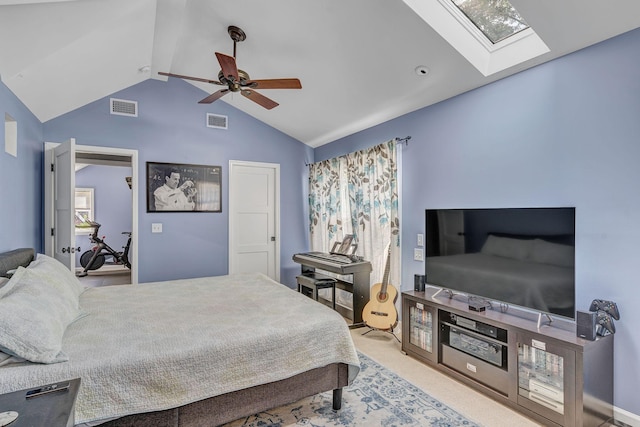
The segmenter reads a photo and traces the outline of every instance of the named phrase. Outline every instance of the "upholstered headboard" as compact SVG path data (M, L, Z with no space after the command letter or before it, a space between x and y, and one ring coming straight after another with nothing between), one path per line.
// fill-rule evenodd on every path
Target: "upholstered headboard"
M35 252L33 248L20 248L8 252L0 253L0 277L5 277L10 270L16 269L20 266L26 267L33 260Z

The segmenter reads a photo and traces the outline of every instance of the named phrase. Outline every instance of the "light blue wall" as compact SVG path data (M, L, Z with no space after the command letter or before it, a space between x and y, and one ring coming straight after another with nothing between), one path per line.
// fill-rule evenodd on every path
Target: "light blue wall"
M0 252L21 247L32 247L41 252L43 246L42 239L43 218L41 197L42 187L42 163L43 137L42 124L17 98L4 84L0 82ZM18 149L17 158L5 152L5 114L9 114L17 123Z
M110 96L116 98L137 101L139 113L137 118L109 114L109 96L43 124L46 141L59 142L74 136L77 144L96 146L136 149L139 154L139 274L139 282L228 274L228 160L280 163L281 181L281 281L293 288L296 284L295 277L300 267L291 260L292 254L308 249L308 234L306 224L306 163L312 159L312 149L292 138L260 122L223 102L206 105L196 103L206 94L193 86L176 78L163 82L150 79ZM145 185L147 161L222 166L222 213L147 213ZM229 130L212 129L205 126L206 112L228 115ZM151 234L151 223L163 222L163 234Z
M424 233L424 209L432 208L576 206L576 254L577 310L587 310L592 299L601 298L617 301L622 319L616 323L615 348L615 406L640 415L637 387L640 382L640 336L637 330L640 320L640 300L638 266L640 248L640 29L426 108L315 149L315 160L319 161L376 144L394 137L412 136L408 146L402 146L402 290L413 288L413 275L424 271L424 264L412 260L417 234Z

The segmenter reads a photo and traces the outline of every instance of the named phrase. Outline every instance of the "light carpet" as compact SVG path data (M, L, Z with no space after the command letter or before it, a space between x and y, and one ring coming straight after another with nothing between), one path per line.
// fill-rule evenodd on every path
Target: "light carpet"
M434 426L443 427L466 426L471 427L479 425L430 396L420 389L363 354L359 353L361 369L353 384L343 389L342 409L338 411L332 410L332 392L326 392L283 406L226 424L225 427L279 427L300 425L317 427L330 426Z

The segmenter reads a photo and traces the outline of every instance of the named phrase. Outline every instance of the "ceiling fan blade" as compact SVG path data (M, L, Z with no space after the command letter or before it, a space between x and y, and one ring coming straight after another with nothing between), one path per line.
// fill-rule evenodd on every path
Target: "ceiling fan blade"
M243 96L255 102L265 108L269 110L279 105L279 104L272 100L268 98L253 90L243 89L241 92Z
M219 81L202 78L188 76L171 73L162 72L158 72L158 74L165 76L174 77L184 79L197 81L207 83L215 84L220 85L225 85Z
M257 89L300 89L302 88L300 80L296 78L286 78L282 79L274 79L252 80L248 82L246 86Z
M218 52L215 53L215 54L221 67L224 76L230 80L232 79L236 82L239 81L238 70L235 58Z
M222 89L210 95L200 101L199 102L199 103L204 104L208 104L212 103L223 96L230 91L228 90L230 89Z

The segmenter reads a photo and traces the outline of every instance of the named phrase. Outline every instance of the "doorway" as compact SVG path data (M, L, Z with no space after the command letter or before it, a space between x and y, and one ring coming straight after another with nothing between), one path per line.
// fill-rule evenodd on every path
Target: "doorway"
M97 236L115 251L122 252L127 244L132 225L132 190L128 184L127 178L131 179L131 167L129 158L123 160L111 158L107 164L104 158L97 159L82 152L76 152L75 181L75 235L76 239L75 246L82 249L75 253L76 274L81 273L93 254L91 236L94 228L85 226L91 223L100 224ZM114 284L131 284L131 270L122 263L117 263L113 256L104 256L104 263L94 263L97 268L88 270L87 275L79 278L82 283L90 287Z
M100 237L107 235L106 242L117 251L127 239L120 233L130 231L132 235L129 256L132 266L130 270L123 271L123 267L117 265L105 266L91 273L88 277L96 276L95 280L86 279L94 285L134 283L138 282L137 256L138 216L138 185L137 150L75 145L74 139L61 144L45 143L45 231L51 229L51 233L45 232L45 254L58 258L58 246L65 246L72 251L62 262L73 271L81 267L79 260L80 254L92 247L87 234L76 234L75 219L75 199L73 193L77 187L94 188L96 220L102 224L99 233ZM69 146L70 159L58 162L56 151L62 146ZM60 197L60 192L67 193L67 188L71 188L72 197ZM118 194L120 198L119 207L109 206L117 202L114 194ZM65 225L72 224L70 232L59 224ZM76 186L76 176L85 175ZM121 221L115 221L114 214L119 217ZM68 209L59 207L68 203Z

